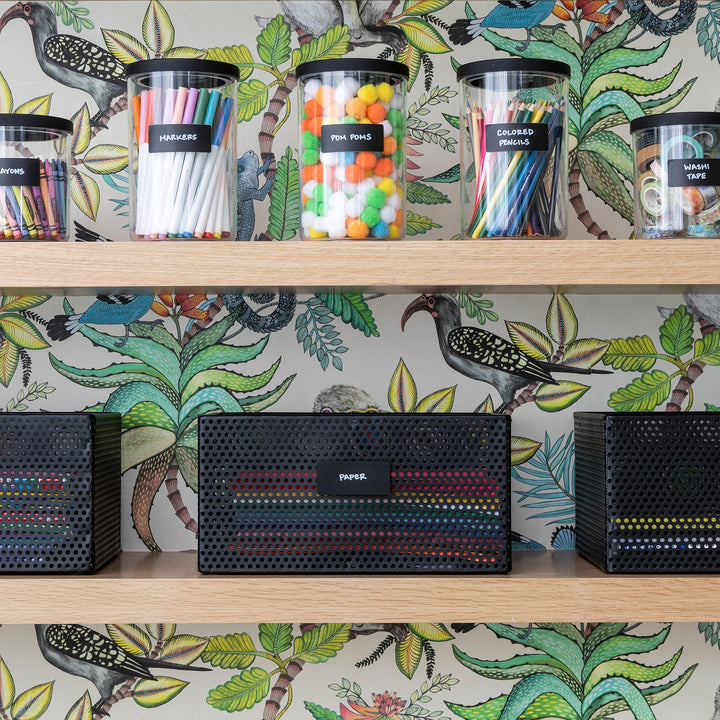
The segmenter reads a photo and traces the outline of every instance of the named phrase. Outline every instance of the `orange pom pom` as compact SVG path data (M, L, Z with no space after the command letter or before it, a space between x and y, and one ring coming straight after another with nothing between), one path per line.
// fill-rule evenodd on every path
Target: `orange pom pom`
M381 177L386 177L392 175L395 169L392 159L388 158L380 158L377 162L374 168L374 173Z
M373 123L378 124L382 122L385 118L387 113L386 108L380 102L375 102L367 107L366 115L369 120Z
M357 154L356 160L356 164L361 168L365 170L371 169L375 167L378 160L373 152L366 151L362 151Z
M305 113L308 118L313 118L322 115L322 107L314 97L305 103L304 108Z
M345 177L347 181L351 183L356 184L360 182L364 176L363 170L356 164L350 164L345 169Z
M323 122L322 116L318 116L313 118L309 118L310 121L308 129L315 135L319 137L321 134L321 129Z
M331 105L334 99L334 91L331 86L323 85L318 90L315 96L315 98L320 105L324 107Z
M357 218L349 222L347 228L347 233L349 237L356 239L361 239L366 238L369 234L369 226Z
M318 183L323 182L323 166L319 164L302 167L301 177L303 184L315 179Z
M353 117L359 121L365 118L367 114L367 105L363 101L356 97L346 103L345 108L346 115Z
M394 224L398 226L398 227L402 227L402 226L404 222L404 214L402 210L398 210L395 217Z
M344 109L342 105L338 103L333 103L328 105L323 106L324 116L327 117L333 118L338 121L341 121L344 115Z
M383 155L392 155L397 149L397 141L392 136L384 137Z

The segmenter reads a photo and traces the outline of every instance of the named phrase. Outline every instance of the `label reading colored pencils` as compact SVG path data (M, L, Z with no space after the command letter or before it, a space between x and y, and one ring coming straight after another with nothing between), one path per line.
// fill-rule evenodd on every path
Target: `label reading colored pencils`
M39 159L26 158L0 158L0 186L37 186L40 184Z
M668 187L687 187L720 186L720 158L707 158L703 159L673 159L667 161L668 181Z
M211 126L202 124L191 125L181 124L161 124L150 126L148 130L148 149L150 153L173 152L186 152L209 153L211 149Z
M330 124L321 126L321 149L322 153L333 152L359 152L363 151L376 152L383 152L384 140L383 126L378 124L350 124Z
M548 126L544 123L511 123L509 124L490 124L486 126L486 148L488 152L542 151L547 151L549 146L548 133Z
M390 494L390 467L387 461L356 461L318 461L317 482L317 494L322 495L347 496L386 496Z

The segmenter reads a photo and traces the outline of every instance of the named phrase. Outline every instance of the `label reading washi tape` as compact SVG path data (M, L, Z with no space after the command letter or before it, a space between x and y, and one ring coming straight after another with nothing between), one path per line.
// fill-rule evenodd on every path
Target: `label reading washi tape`
M171 152L188 152L209 153L211 149L211 126L202 124L161 124L150 126L148 132L148 148L150 153Z
M548 126L544 123L512 123L510 124L491 124L486 126L486 151L493 152L536 151L547 151L549 146L548 135Z
M684 159L668 160L667 164L668 170L668 186L672 187L705 186L720 186L720 158L708 158L706 159Z
M390 479L390 466L388 461L356 461L319 461L317 475L317 494L322 495L349 496L386 496L390 494L391 484Z
M31 158L0 158L0 186L40 186L39 160Z
M363 151L382 152L384 147L384 141L383 126L376 124L328 124L321 127L321 148L322 153L331 152L359 152Z

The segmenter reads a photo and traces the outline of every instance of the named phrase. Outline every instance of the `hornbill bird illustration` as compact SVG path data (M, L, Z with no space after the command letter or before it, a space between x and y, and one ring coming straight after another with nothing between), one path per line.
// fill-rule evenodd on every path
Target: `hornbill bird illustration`
M527 32L527 40L520 49L525 49L529 45L531 38L530 32L533 27L539 25L553 13L557 0L499 0L497 4L484 18L460 19L452 23L448 34L451 41L455 44L464 45L481 35L486 28L499 28L503 29L524 28Z
M533 382L557 384L551 373L555 372L588 374L593 373L605 374L611 371L580 368L537 360L529 356L509 341L487 330L461 325L461 312L457 301L450 295L427 295L423 294L409 304L402 315L401 326L402 331L409 317L419 311L427 311L434 319L442 355L448 364L454 369L468 377L491 384L496 388L505 407L511 403L518 389Z
M140 678L154 680L155 676L150 672L150 668L177 670L206 671L211 668L190 666L126 653L112 640L86 626L75 624L35 624L38 645L42 654L47 661L62 671L88 679L94 684L100 694L100 698L93 707L93 713L107 714L101 708L112 696L115 687L130 678Z
M48 336L55 341L65 340L80 329L84 324L97 324L110 325L121 324L125 326L125 338L115 344L120 348L127 342L129 335L129 326L133 323L139 321L150 309L154 299L154 295L99 295L96 300L85 312L72 315L59 314L54 317L48 322L47 327ZM163 320L156 320L151 324L160 324Z
M85 39L70 34L58 34L57 20L50 3L33 1L17 2L0 17L0 31L14 18L24 19L30 27L36 57L44 73L61 84L83 90L92 96L100 111L91 121L95 125L100 124L102 116L107 114L115 100L126 93L125 66L106 50Z

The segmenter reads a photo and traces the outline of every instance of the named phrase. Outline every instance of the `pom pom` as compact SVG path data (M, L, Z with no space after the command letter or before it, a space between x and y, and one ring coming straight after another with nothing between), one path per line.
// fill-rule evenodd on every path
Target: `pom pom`
M357 93L358 98L362 101L367 105L371 105L377 101L378 96L376 87L372 84L368 84L361 86Z
M354 239L362 239L367 237L369 233L369 228L365 223L358 219L355 219L350 221L347 227L347 235Z
M366 205L365 201L357 195L347 200L345 207L345 211L348 217L355 218L359 217Z
M360 182L358 188L358 192L366 196L368 192L375 187L375 182L372 177L368 177Z
M380 102L376 102L369 105L367 109L367 117L371 123L378 124L384 120L386 116L386 108Z
M390 231L389 224L381 220L372 228L371 232L374 237L379 238L385 238L389 237Z
M392 99L394 95L394 91L392 86L386 82L381 82L376 87L378 100L384 103L389 103Z
M375 167L377 160L375 153L366 151L362 151L357 154L356 163L358 166L364 170L369 170Z
M313 150L319 149L320 145L320 139L308 130L307 130L302 133L301 140L303 148Z
M401 208L403 204L402 199L398 193L395 193L387 198L386 205L392 208L397 211Z
M388 205L386 205L381 208L380 212L380 216L381 220L389 225L391 223L395 221L396 215L396 210Z
M357 121L359 121L366 117L367 107L367 103L358 97L355 97L345 104L345 111L347 115L352 117Z
M380 189L375 187L367 192L367 202L369 206L379 209L385 204L386 200L386 194Z
M345 204L348 198L344 192L339 191L331 194L328 199L327 202L330 208L335 208L340 207L344 210Z
M320 158L320 153L315 149L307 149L302 152L301 158L301 163L304 165L315 165Z
M329 106L333 103L334 99L334 91L332 87L327 85L322 85L317 91L315 95L315 99L320 106L325 107Z
M386 177L381 180L377 183L377 187L384 192L387 197L395 193L396 189L395 184L392 179Z
M301 216L301 224L303 229L307 229L312 226L317 216L313 213L309 211L304 211Z
M382 158L377 161L374 169L375 174L381 177L385 177L389 176L393 174L395 170L395 164L391 158Z
M345 169L345 177L348 182L355 184L360 183L364 176L363 170L356 164L350 164Z
M306 94L314 97L322 85L321 81L317 78L312 78L306 82L304 86L304 90Z
M380 220L380 215L378 210L373 207L369 206L364 209L360 215L360 220L364 223L369 227L374 227Z
M392 126L389 121L386 119L379 123L382 125L383 129L383 134L384 138L386 138L390 136L392 132Z

